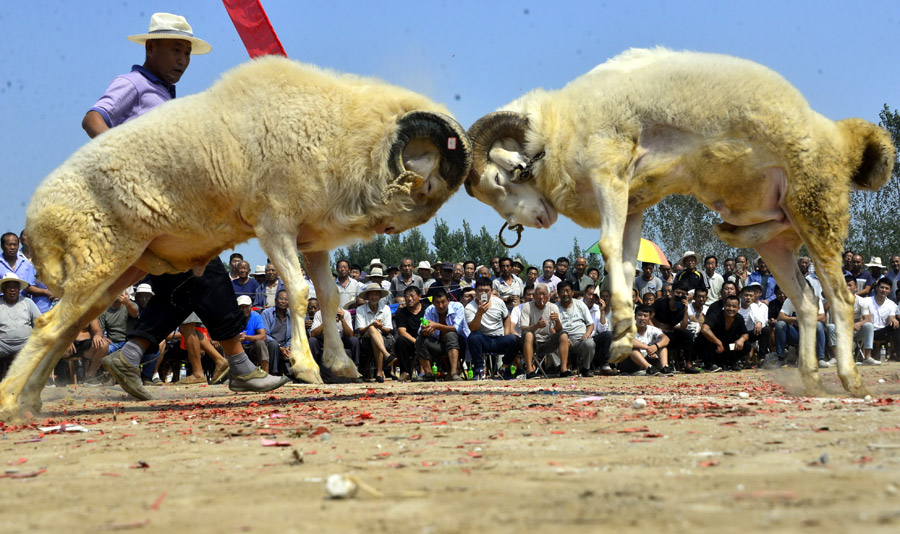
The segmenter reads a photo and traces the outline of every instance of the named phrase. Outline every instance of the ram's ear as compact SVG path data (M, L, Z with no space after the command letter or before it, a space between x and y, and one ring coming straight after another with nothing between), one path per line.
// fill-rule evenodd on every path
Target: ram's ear
M523 168L527 165L529 161L524 152L524 148L513 138L504 138L495 143L489 152L489 160L507 171L511 172L517 168Z
M389 157L389 170L395 177L407 171L412 171L427 179L433 174L437 175L451 192L460 186L468 175L471 165L471 149L468 137L463 129L453 118L440 113L420 111L408 112L397 120L397 139L392 145ZM419 168L409 168L408 164Z

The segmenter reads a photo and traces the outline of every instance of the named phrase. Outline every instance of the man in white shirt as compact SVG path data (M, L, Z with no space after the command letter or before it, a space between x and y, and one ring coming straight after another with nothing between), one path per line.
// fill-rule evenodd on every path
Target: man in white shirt
M533 364L533 354L547 354L559 351L561 361L568 363L569 336L562 336L562 325L559 320L558 306L549 302L549 288L547 284L539 283L535 285L533 301L522 305L522 311L519 325L523 334L522 351L526 367L526 380L538 377L539 373Z
M672 370L668 365L667 347L669 340L662 330L650 324L652 308L645 305L639 305L635 311L635 319L637 330L633 343L633 349L628 358L617 365L622 373L640 376L657 374L664 370L667 374L671 374Z
M870 298L857 295L858 286L854 277L848 275L845 279L849 290L854 295L853 320L853 341L862 343L864 358L859 364L864 365L881 365L880 360L872 359L872 352L875 328L873 323L869 304ZM833 323L829 323L826 328L827 332L828 348L833 355L834 347L836 343L836 328ZM836 364L836 358L832 357L830 364Z
M547 285L550 291L550 296L551 302L555 300L557 290L556 288L557 284L561 281L554 273L556 265L553 259L545 259L542 265L542 275L537 278L537 283L543 283Z
M513 265L512 259L508 257L504 257L499 260L500 275L492 283L492 288L496 295L506 303L508 309L511 309L519 304L524 290L524 286L522 279L512 273Z
M595 350L594 342L592 338L594 326L594 321L586 305L582 302L574 299L574 290L571 282L563 281L556 285L559 298L559 314L563 332L569 337L569 354L573 357L578 369L582 376L587 377L593 376L591 368ZM561 362L560 378L571 376L575 373L567 368L566 362Z
M518 305L510 310L510 321L513 327L514 332L518 337L522 338L523 333L521 329L520 321L523 308L530 302L534 301L535 286L531 283L527 283L524 287L522 299L522 303Z
M744 319L747 332L749 335L748 343L758 342L760 352L764 355L767 353L770 331L768 327L768 307L756 301L756 292L753 286L745 286L740 293L740 308L738 312Z
M467 341L468 345L468 352L467 359L471 360L476 380L483 380L485 376L484 365L484 352L502 354L504 365L512 362L518 350L519 338L514 334L509 318L509 312L504 301L497 297L492 295L492 281L486 277L481 277L476 280L476 299L468 304L465 309L467 323L471 332Z
M708 300L709 304L719 301L722 284L724 283L724 277L716 272L717 266L717 258L713 255L708 255L704 261L704 269L703 277L708 289Z
M775 330L777 365L782 367L785 363L785 352L788 345L797 345L799 341L798 321L795 308L791 300L786 299L778 315ZM825 313L822 299L818 301L818 313L816 327L816 354L820 368L830 367L829 363L825 358L824 350L825 346Z
M381 300L387 296L388 291L382 289L380 283L369 283L359 297L366 302L357 308L355 322L355 331L360 340L360 346L363 354L374 356L375 364L375 380L379 383L384 383L384 366L390 369L393 360L391 353L394 344L392 318L390 308L387 304L380 305Z
M891 288L891 281L886 278L882 278L876 282L874 296L869 299L868 304L871 317L874 328L874 341L890 341L893 348L900 347L900 322L897 317L900 312L897 304L887 298Z
M337 277L335 280L339 293L339 307L347 309L352 309L362 303L357 298L364 288L364 285L350 276L350 265L348 261L344 260L339 260L336 264Z

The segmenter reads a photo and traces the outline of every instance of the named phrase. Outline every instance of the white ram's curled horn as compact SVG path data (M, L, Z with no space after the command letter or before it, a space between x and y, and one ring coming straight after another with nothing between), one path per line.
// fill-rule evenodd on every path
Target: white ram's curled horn
M528 127L528 119L523 115L508 111L500 111L483 116L469 128L468 133L472 143L472 169L465 185L467 193L473 197L471 186L478 183L481 179L485 168L490 162L490 152L493 145L498 139L511 138L517 141L521 147L525 145L525 137Z
M440 113L421 111L413 111L405 114L397 120L397 138L391 146L388 164L389 171L399 181L404 172L409 172L403 162L403 150L410 141L417 138L427 138L441 151L440 174L450 191L455 190L468 176L472 161L472 153L470 141L465 131L453 118Z

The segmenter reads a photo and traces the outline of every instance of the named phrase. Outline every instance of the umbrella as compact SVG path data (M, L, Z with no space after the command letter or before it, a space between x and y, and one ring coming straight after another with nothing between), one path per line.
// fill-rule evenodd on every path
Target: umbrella
M670 265L666 257L659 247L653 242L643 238L642 237L637 257L638 261L652 263L660 265ZM597 242L586 251L589 253L602 254L602 253L599 247L599 242Z

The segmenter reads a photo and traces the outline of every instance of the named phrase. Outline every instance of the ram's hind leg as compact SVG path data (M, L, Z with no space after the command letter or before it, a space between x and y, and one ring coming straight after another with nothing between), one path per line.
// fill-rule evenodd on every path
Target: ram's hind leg
M346 356L341 340L336 321L331 319L336 316L339 302L338 291L332 277L329 262L329 256L327 251L304 252L309 274L315 285L323 319L324 349L322 360L324 366L328 367L335 376L344 379L357 379L360 375L356 366L352 360ZM352 325L352 320L347 322Z

